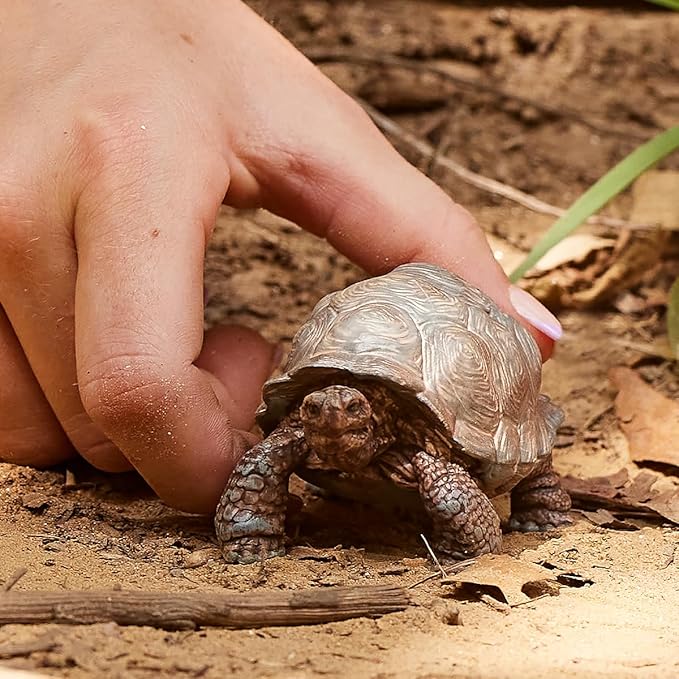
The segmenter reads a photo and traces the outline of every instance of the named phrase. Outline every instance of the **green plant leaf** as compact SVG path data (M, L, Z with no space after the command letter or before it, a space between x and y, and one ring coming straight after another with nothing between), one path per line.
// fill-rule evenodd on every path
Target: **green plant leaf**
M670 289L667 310L667 328L669 341L672 353L675 359L679 359L679 278L677 278Z
M679 11L679 0L647 0L647 2L666 7L674 10Z
M638 176L679 147L679 126L675 126L660 134L637 148L601 178L576 200L563 216L558 219L530 252L521 264L510 276L511 282L516 282L529 270L553 247L573 231L583 222L634 181Z

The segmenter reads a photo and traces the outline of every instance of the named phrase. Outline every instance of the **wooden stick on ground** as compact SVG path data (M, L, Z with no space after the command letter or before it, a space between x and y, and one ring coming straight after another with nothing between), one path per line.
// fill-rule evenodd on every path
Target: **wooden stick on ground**
M513 100L542 111L557 118L570 118L601 134L621 136L625 139L635 139L640 142L648 141L649 135L640 133L628 126L619 126L606 119L592 120L581 112L563 105L556 106L511 92L479 78L469 78L454 73L435 62L418 60L381 53L358 52L355 48L328 48L304 47L303 52L314 64L331 63L351 63L403 69L434 74L459 86L487 92L504 99ZM650 135L659 132L662 128L656 125L650 125Z
M198 592L174 593L127 591L68 591L52 592L44 591L0 593L0 624L39 624L43 623L86 624L113 622L123 625L150 626L165 629L192 629L202 626L214 626L238 629L274 626L287 626L325 623L359 617L374 617L405 609L410 603L404 588L378 585L303 590L287 592L259 591L244 593Z
M388 136L410 148L428 159L432 159L431 164L440 166L451 172L467 183L479 189L510 200L538 213L559 217L565 214L566 210L543 201L514 187L474 172L447 156L439 154L429 143L407 131L392 119L382 113L363 100L355 98L377 126ZM657 225L632 223L626 220L600 215L594 215L586 220L586 223L618 229L643 230L657 228Z

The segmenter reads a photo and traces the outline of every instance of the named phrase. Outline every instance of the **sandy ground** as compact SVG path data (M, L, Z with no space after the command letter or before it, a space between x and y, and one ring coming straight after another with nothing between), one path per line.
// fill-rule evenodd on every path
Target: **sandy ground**
M644 3L628 3L622 11L605 2L565 8L555 3L497 6L493 3L287 2L270 0L256 5L276 26L319 59L330 76L469 168L563 206L643 139L679 119L679 16L648 10ZM574 512L574 526L546 535L506 535L504 553L524 563L543 563L559 574L572 573L547 595L512 606L500 603L497 593L460 592L434 578L411 589L413 606L377 620L362 619L309 627L229 631L214 629L177 632L102 624L86 626L0 626L0 664L62 677L317 677L664 677L679 676L679 531L668 522L633 519L632 531L600 528ZM133 474L107 478L82 465L70 466L76 485L63 469L42 472L0 464L0 582L22 567L28 569L15 590L124 588L154 591L287 590L348 584L389 583L410 587L435 571L418 536L423 528L414 517L332 499L310 498L294 519L291 554L259 566L227 566L218 558L210 520L168 510ZM636 468L612 406L615 391L607 378L610 366L630 365L667 396L679 393L679 374L673 364L640 349L664 334L662 305L650 303L622 314L621 296L595 309L561 311L566 336L544 373L544 388L568 413L554 456L560 472L584 478ZM226 319L255 327L271 339L287 342L319 297L363 275L322 242L267 214L223 212L206 264L207 324ZM463 184L439 167L430 174L477 215L492 235L521 249L530 245L551 220ZM364 63L327 62L332 50L414 59L420 66L437 62L467 80L483 79L487 89L436 79L427 71ZM661 290L678 263L667 256L634 288ZM609 211L627 217L632 199L626 195ZM29 640L43 650L10 653ZM459 609L462 624L449 624L451 606ZM425 170L432 164L412 157Z

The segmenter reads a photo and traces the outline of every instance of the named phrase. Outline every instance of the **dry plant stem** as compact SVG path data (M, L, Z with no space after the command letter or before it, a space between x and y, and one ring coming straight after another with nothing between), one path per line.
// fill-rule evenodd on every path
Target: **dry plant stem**
M565 214L566 210L550 204L511 186L471 171L447 156L438 154L431 145L402 128L394 120L383 114L363 100L357 99L358 103L362 106L377 126L386 134L405 144L425 157L433 159L432 164L443 167L448 170L467 183L482 190L510 200L538 213L559 217ZM625 220L603 216L591 216L585 223L609 227L618 230L622 228L631 229L652 229L655 225L634 224Z
M606 121L594 121L575 110L564 107L555 107L540 101L518 95L473 78L468 78L452 73L443 67L428 63L382 54L357 53L354 49L338 49L328 50L320 48L305 48L304 53L313 63L343 62L367 65L375 65L412 70L434 74L457 85L490 93L502 98L513 100L542 111L558 118L570 118L601 134L618 136L643 142L648 141L648 136L627 128L612 125ZM660 131L660 127L652 126L651 130L655 132Z
M18 568L2 586L2 591L7 592L11 590L17 583L27 572L27 568Z
M426 537L422 534L420 534L420 537L423 541L427 550L429 553L433 561L440 571L443 578L448 577L446 572L439 561L435 553L431 547Z
M276 626L288 626L325 623L359 617L374 617L405 609L409 604L409 598L404 588L378 585L306 590L290 592L250 592L245 594L209 592L175 593L124 591L61 591L9 592L0 594L0 624L40 624L44 623L85 624L112 622L122 625L149 626L164 629L194 629L201 626L212 626L239 629Z

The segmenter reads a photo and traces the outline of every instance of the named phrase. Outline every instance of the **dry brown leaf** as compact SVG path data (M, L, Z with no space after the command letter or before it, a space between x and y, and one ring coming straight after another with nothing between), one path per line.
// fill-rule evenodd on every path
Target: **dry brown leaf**
M585 479L569 476L562 477L562 482L569 494L578 496L585 495L597 498L602 500L611 499L618 497L621 489L625 486L629 479L629 474L626 468L622 468L617 472L609 476L597 477L593 477Z
M629 522L616 518L608 509L600 508L594 511L581 510L581 513L590 521L594 524L601 527L622 530L638 530L639 527Z
M556 585L554 573L538 565L522 561L505 554L487 554L478 558L475 563L467 568L461 573L445 578L442 582L446 584L454 583L467 589L474 589L485 590L512 606L526 602ZM544 583L544 588L532 583Z
M562 486L570 494L574 508L587 511L605 508L616 518L627 516L656 518L661 517L679 525L679 487L662 475L644 471L639 474L628 484L628 474L626 469L622 469L612 476L583 479L567 476L562 477ZM657 481L663 486L663 481L668 490L652 490ZM598 513L593 519L606 516ZM620 527L611 525L605 527Z
M609 377L619 392L615 400L615 409L621 428L628 439L631 457L635 461L655 462L679 467L679 403L659 393L645 382L635 371L625 367L619 367L609 370Z
M679 524L679 490L670 490L656 496L644 504L654 509L660 515L676 524Z
M580 233L566 237L549 250L536 264L528 275L536 275L551 271L558 267L566 265L581 264L595 251L605 248L611 250L615 244L615 240L601 237L586 233Z
M614 245L591 249L580 261L571 261L563 263L553 269L540 272L535 271L523 281L523 286L551 308L592 308L612 301L641 281L653 267L658 264L668 238L668 232L658 230L650 231L623 231Z
M632 482L625 490L625 495L636 502L645 502L652 498L654 494L651 489L658 479L657 475L648 471L642 471L634 478Z

